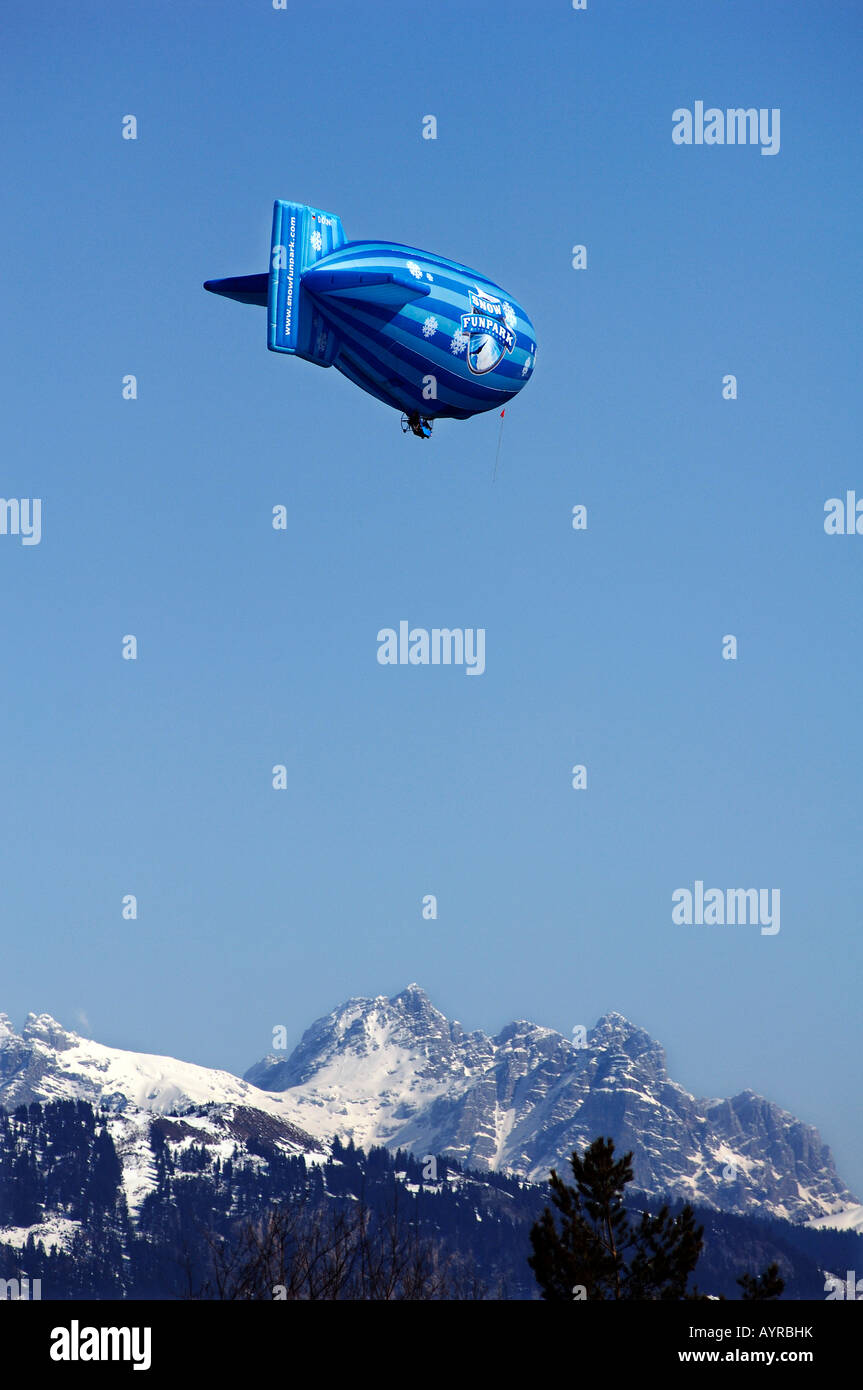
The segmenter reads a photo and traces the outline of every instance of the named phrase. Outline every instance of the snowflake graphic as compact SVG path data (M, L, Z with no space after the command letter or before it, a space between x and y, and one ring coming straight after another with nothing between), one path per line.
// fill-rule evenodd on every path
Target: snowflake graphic
M411 275L416 279L422 279L423 272L418 264L413 261L407 261L407 268Z
M317 253L321 251L322 245L322 238L321 234L318 230L314 230L311 235L310 240L313 250Z
M423 324L422 331L425 338L430 339L438 331L438 320L432 315L428 315Z
M504 302L503 307L504 316L507 327L511 330L515 330L517 322L517 315L510 304Z
M452 337L450 345L450 351L457 356L464 352L469 342L469 336L458 328Z
M522 376L526 377L531 368L532 364L532 360L529 355L526 360L522 369Z

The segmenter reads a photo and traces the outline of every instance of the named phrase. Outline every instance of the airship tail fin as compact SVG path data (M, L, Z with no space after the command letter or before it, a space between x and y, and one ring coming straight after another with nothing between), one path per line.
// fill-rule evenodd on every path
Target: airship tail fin
M338 347L334 329L324 318L300 283L304 272L347 242L339 216L305 205L278 200L274 204L268 287L268 346L271 350L299 356L323 366L331 366Z
M261 275L240 276L204 281L204 288L213 293L244 303L266 307L268 300L268 287L269 277L266 273Z

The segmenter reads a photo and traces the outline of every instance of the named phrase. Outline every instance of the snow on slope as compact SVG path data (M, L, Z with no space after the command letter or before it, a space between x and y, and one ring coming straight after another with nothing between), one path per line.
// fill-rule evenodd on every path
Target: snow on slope
M822 1229L850 1230L863 1234L863 1204L857 1204L842 1208L831 1214L811 1220L805 1224L811 1228Z
M312 1136L303 1134L296 1124L293 1100L264 1091L227 1072L160 1055L132 1052L101 1045L65 1029L48 1015L30 1015L19 1037L5 1014L0 1013L0 1106L10 1111L19 1105L63 1099L83 1099L95 1106L124 1113L130 1106L150 1115L179 1113L191 1106L213 1105L249 1107L298 1128L298 1139L308 1141L309 1147L319 1147Z

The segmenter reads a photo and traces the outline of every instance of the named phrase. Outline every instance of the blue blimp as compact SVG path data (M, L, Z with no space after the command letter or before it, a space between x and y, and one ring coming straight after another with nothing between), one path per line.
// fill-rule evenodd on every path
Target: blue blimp
M402 428L427 439L435 418L465 419L506 405L530 379L535 365L536 339L533 325L519 302L483 275L457 262L414 248L383 241L347 241L339 217L305 205L277 200L274 209L269 273L206 281L203 288L243 303L268 307L268 349L302 358L321 367L335 367L355 385L402 413Z

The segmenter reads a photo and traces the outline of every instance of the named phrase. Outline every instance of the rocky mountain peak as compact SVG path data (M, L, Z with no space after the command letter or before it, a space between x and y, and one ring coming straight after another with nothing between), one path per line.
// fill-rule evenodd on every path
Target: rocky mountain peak
M798 1221L855 1202L835 1172L832 1157L816 1131L751 1091L729 1100L699 1101L667 1076L665 1050L651 1035L616 1011L607 1012L588 1033L584 1047L548 1027L522 1020L506 1024L493 1039L448 1020L415 984L392 998L353 999L310 1027L288 1058L265 1058L245 1075L249 1082L282 1095L306 1129L323 1124L364 1148L374 1144L411 1149L417 1154L446 1152L475 1168L506 1169L539 1181L599 1135L612 1134L620 1151L632 1150L635 1184L649 1194L673 1195L736 1212L766 1211Z
M26 1043L41 1042L55 1051L62 1051L76 1046L81 1040L78 1035L66 1029L49 1014L39 1014L29 1013L21 1034L22 1041Z

